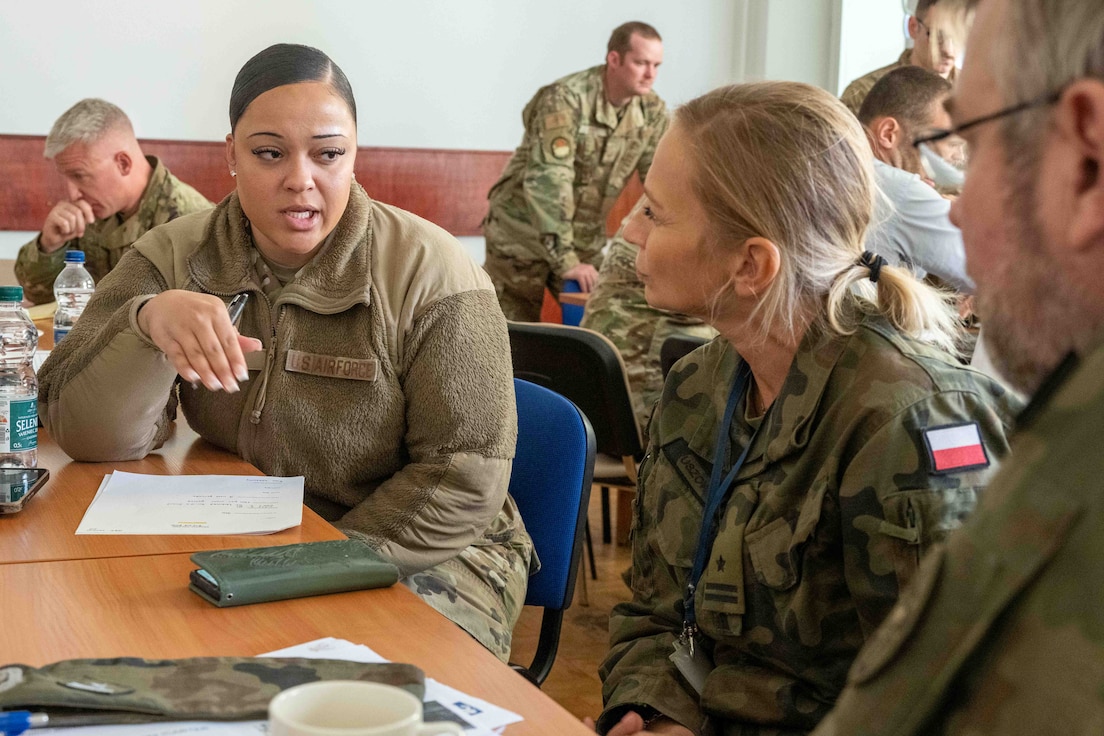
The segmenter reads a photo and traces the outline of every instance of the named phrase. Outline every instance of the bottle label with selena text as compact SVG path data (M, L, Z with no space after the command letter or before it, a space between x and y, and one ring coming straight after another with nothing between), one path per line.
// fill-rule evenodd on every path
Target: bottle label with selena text
M17 452L36 449L38 432L37 397L22 399L0 399L0 453Z
M54 327L53 331L54 341L55 346L69 334L70 330L71 329L67 327L63 328Z

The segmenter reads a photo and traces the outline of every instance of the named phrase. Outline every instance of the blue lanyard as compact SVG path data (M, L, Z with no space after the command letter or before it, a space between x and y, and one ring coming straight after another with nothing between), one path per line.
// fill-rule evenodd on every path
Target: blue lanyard
M716 438L712 469L695 557L684 600L684 637L691 638L697 631L694 604L694 594L711 552L719 523L718 512L722 503L728 494L728 490L742 467L757 433L753 434L728 473L721 479L735 410L746 389L751 372L747 363L741 360Z

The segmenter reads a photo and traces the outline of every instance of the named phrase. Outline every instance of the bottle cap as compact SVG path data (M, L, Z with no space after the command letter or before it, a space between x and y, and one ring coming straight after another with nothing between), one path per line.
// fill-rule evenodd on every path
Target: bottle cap
M83 264L85 261L85 255L83 251L75 250L68 250L65 254L65 263L79 263Z
M23 290L21 286L0 286L0 302L21 302L23 298Z

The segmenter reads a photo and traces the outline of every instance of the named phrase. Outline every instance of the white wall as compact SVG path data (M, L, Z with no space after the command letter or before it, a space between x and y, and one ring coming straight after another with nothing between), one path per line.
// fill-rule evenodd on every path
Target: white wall
M140 137L220 141L228 130L227 105L234 74L251 55L277 41L313 44L330 54L350 77L358 102L360 144L378 146L506 150L516 147L522 133L520 111L538 87L558 77L602 61L609 30L627 19L652 22L665 37L665 61L655 89L673 106L719 85L752 79L794 79L836 91L839 79L886 63L900 51L899 32L876 20L899 6L899 0L564 0L551 4L526 0L197 0L183 3L160 0L63 0L20 2L0 0L0 134L44 135L60 113L81 97L100 96L117 103L130 114ZM33 233L0 233L0 258L10 258ZM888 36L893 52L878 53L866 33ZM464 244L482 261L482 239L470 238ZM870 51L872 61L852 55L852 46ZM863 38L841 48L840 38Z
M361 145L434 148L511 150L522 136L521 109L540 86L573 71L603 62L609 31L625 20L638 19L654 24L665 38L665 60L655 89L673 106L717 86L735 81L733 59L740 27L736 0L694 0L692 5L663 0L559 0L553 5L522 0L197 0L184 3L155 0L66 0L19 2L3 0L0 11L0 133L44 135L61 112L82 97L100 96L127 110L140 137L220 141L228 131L227 107L234 74L253 53L281 40L315 45L330 54L349 76L358 102L359 136ZM0 258L11 258L33 233L0 232ZM482 262L482 238L465 238L465 246Z
M3 2L0 6L0 133L45 134L59 113L81 97L100 96L119 104L132 118L140 137L220 141L228 130L227 105L234 74L250 56L273 42L288 41L315 45L330 54L350 77L358 102L361 145L503 150L515 148L521 135L520 111L538 87L560 76L603 61L609 31L624 20L639 19L654 24L664 36L666 57L655 89L674 105L732 79L731 51L736 33L736 7L732 0L695 0L691 5L663 0L559 0L554 4L508 0L197 0L184 3L156 0L56 0L52 2Z

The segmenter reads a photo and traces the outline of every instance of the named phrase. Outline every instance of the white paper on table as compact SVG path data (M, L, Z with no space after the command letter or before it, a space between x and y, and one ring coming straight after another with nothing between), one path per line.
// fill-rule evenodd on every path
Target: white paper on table
M101 485L77 529L76 534L128 534L161 535L196 534L206 535L274 533L301 524L304 489L304 477L226 476L206 475L160 476L114 471Z
M32 366L35 373L40 369L42 365L49 356L51 351L49 350L44 350L38 349L33 357Z

